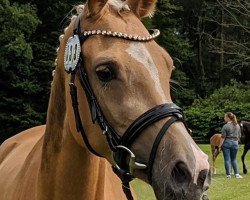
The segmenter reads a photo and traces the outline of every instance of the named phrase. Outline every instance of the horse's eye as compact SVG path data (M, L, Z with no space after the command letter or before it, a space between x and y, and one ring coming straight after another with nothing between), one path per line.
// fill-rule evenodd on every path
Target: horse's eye
M115 72L112 68L111 66L107 65L102 65L96 68L96 73L100 81L101 80L103 82L108 82L115 78Z

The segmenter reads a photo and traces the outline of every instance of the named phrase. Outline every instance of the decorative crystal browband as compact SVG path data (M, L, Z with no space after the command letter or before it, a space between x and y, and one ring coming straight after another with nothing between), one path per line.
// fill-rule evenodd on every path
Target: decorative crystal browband
M93 35L101 35L115 37L129 40L145 42L149 41L154 39L160 35L160 31L157 29L152 29L148 31L150 35L146 36L132 35L119 32L115 32L103 30L99 30L85 31L79 35L76 34L70 37L69 38L68 40L65 48L64 61L65 70L69 73L75 71L78 62L80 57L81 49L81 42L80 38L83 37L87 37Z
M149 31L150 35L146 36L142 36L129 34L119 32L115 32L103 30L96 30L84 31L81 35L85 36L83 37L94 35L101 35L114 37L121 38L129 40L140 41L149 41L154 39L160 35L160 31L157 29L150 29Z

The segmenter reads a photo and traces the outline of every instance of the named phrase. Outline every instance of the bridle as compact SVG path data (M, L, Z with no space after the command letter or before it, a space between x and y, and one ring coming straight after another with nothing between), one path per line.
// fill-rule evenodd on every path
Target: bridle
M129 186L129 182L134 178L134 170L140 169L141 170L146 170L148 177L148 181L152 183L152 169L158 146L169 127L174 123L178 121L183 122L188 132L189 131L183 118L182 110L179 107L172 103L167 103L160 105L158 105L147 111L136 119L127 129L124 134L118 134L112 127L106 119L101 109L90 84L84 63L81 47L87 38L94 35L100 35L136 41L139 42L147 42L154 39L160 34L159 30L150 30L151 35L147 36L130 35L128 34L102 30L94 30L81 32L80 19L80 15L78 15L75 24L73 36L69 38L65 48L64 63L66 72L72 75L69 83L72 102L72 105L74 112L77 131L80 132L89 151L96 155L101 157L91 146L84 130L78 107L77 89L74 83L75 76L78 75L82 88L85 92L90 110L93 123L97 122L102 130L113 153L114 160L117 164L113 167L113 171L121 178L124 192L129 200L133 199ZM147 165L136 162L136 156L130 149L133 143L143 132L147 127L160 120L169 117L169 118L165 123L158 134L153 144L148 163ZM127 159L129 156L129 163Z

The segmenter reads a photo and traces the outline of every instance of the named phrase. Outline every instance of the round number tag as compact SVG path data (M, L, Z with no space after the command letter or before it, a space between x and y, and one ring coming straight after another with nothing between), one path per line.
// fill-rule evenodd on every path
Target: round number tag
M68 72L73 72L75 69L79 60L80 55L81 51L80 41L78 35L75 35L69 38L65 48L64 61L65 70Z

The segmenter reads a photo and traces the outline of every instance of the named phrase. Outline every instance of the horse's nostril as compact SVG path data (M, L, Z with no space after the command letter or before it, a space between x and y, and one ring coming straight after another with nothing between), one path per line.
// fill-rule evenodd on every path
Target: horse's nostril
M191 179L191 175L186 165L182 162L178 162L174 167L171 174L172 179L174 180L176 184L180 186L180 185L185 186L183 185L188 185L190 183Z
M208 170L203 170L201 171L200 171L197 181L197 185L201 186L201 188L202 186L204 190L205 190L209 189L205 187L208 187L209 183L206 183L207 180L209 182L210 181L209 178L210 174Z

